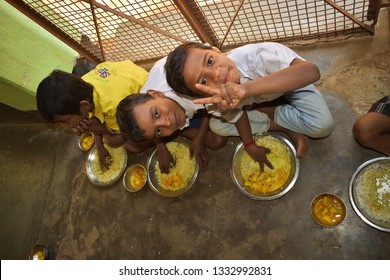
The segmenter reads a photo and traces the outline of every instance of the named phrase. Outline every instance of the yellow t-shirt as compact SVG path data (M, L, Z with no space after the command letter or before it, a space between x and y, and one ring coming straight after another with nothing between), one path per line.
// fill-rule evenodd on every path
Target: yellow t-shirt
M128 59L127 61L115 62L103 62L97 65L95 69L84 75L82 79L93 86L93 100L95 108L91 116L97 117L100 121L106 125L108 129L114 133L119 133L119 128L116 121L116 108L120 101L130 94L138 93L146 81L148 76L148 72L140 66L138 66Z

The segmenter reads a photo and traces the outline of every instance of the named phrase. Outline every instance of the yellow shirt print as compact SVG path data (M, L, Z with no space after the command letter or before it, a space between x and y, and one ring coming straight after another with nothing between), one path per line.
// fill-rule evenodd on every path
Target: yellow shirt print
M119 128L117 124L115 115L117 106L122 99L131 94L138 93L146 81L148 76L148 72L140 66L138 66L128 59L127 61L115 62L103 62L97 65L95 69L84 75L82 79L93 86L93 100L95 108L91 117L94 116L98 118L101 122L105 124L110 131L114 133L119 133Z

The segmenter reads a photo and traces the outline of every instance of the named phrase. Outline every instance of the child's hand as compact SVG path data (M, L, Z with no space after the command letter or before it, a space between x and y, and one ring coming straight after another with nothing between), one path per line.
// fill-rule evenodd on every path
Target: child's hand
M270 152L271 151L267 148L260 146L258 146L254 144L255 145L249 146L251 147L246 148L246 150L249 154L255 161L259 163L260 169L262 173L264 170L264 164L268 166L270 169L274 169L272 165L267 158L266 154Z
M193 155L199 163L201 168L203 169L207 167L209 162L209 156L206 148L204 143L200 143L196 137L195 139L191 141L190 150L190 156L192 159Z
M206 94L210 95L210 97L195 99L193 102L196 104L200 104L219 103L223 109L235 108L241 101L246 95L246 91L244 86L239 84L229 82L219 86L219 88L211 88L207 86L200 84L196 84L195 87Z
M86 132L89 132L89 120L87 119L83 119L77 126L72 129L74 130L76 134L80 135Z
M98 155L100 163L100 168L104 171L108 170L110 167L112 163L112 159L110 154L107 149L103 146L101 147L103 148L98 148Z
M158 150L158 156L159 166L161 173L169 174L170 170L170 167L175 165L175 162L173 158L168 149L160 149L162 150Z

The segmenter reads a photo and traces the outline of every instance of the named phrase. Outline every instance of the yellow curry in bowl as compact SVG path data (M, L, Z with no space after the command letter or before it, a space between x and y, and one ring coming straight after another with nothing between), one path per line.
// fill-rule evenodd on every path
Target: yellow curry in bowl
M145 167L140 164L135 164L131 166L126 170L123 180L123 184L126 190L130 191L131 192L136 192L140 190L145 186L147 179L147 175Z
M346 210L344 202L337 196L333 194L324 194L319 195L314 198L311 204L311 212L314 220L319 224L326 227L332 227L337 225L341 223L345 218L346 214Z
M79 146L82 151L87 151L91 149L95 142L93 134L89 132L82 134L79 139Z

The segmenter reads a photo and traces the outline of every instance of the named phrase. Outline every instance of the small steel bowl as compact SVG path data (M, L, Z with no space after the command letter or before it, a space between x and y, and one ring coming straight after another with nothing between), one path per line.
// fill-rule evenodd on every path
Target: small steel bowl
M80 149L80 150L84 151L88 151L93 147L95 142L94 135L90 132L86 132L82 134L81 134L79 138L78 139L78 145Z
M28 260L48 260L49 256L49 252L46 246L40 244L36 244L30 251L28 256Z
M168 190L164 188L159 185L158 180L156 173L156 164L158 163L157 150L154 150L150 157L148 158L147 165L147 171L148 183L153 192L162 197L167 198L171 198L178 197L182 195L193 187L193 185L197 178L199 170L199 164L196 160L195 170L193 176L185 187L175 191ZM174 142L178 142L184 144L189 148L189 143L186 139L179 137L174 140Z
M299 171L299 163L294 146L288 139L278 134L265 133L257 136L256 139L259 137L264 137L270 135L274 137L278 141L288 147L290 152L290 156L291 168L290 173L284 185L277 189L271 192L265 193L261 193L245 186L245 181L242 175L240 167L242 158L245 152L246 152L242 142L238 144L234 152L231 162L230 173L233 181L235 185L243 194L252 199L257 200L267 201L276 199L281 197L291 190L295 183L298 177Z
M338 196L334 194L330 193L321 193L314 198L311 203L310 209L312 217L318 224L324 227L334 227L342 223L346 216L346 209L345 204L342 199Z
M137 192L141 190L146 184L147 180L147 173L146 169L143 165L139 164L134 164L127 168L127 169L124 174L123 179L123 185L126 190L130 192ZM134 172L143 172L143 175L139 179L139 175L135 175L136 173ZM138 177L133 177L136 176Z
M390 167L390 157L378 157L369 160L360 165L353 174L350 180L349 185L349 199L351 203L352 207L355 212L363 222L372 227L378 230L385 232L390 233L390 222L386 222L382 220L377 219L372 215L366 211L367 207L361 198L360 201L357 193L358 183L360 179L364 174L367 171L375 167L388 168ZM386 175L390 177L390 173ZM373 188L373 192L377 192ZM375 188L375 182L374 185Z

